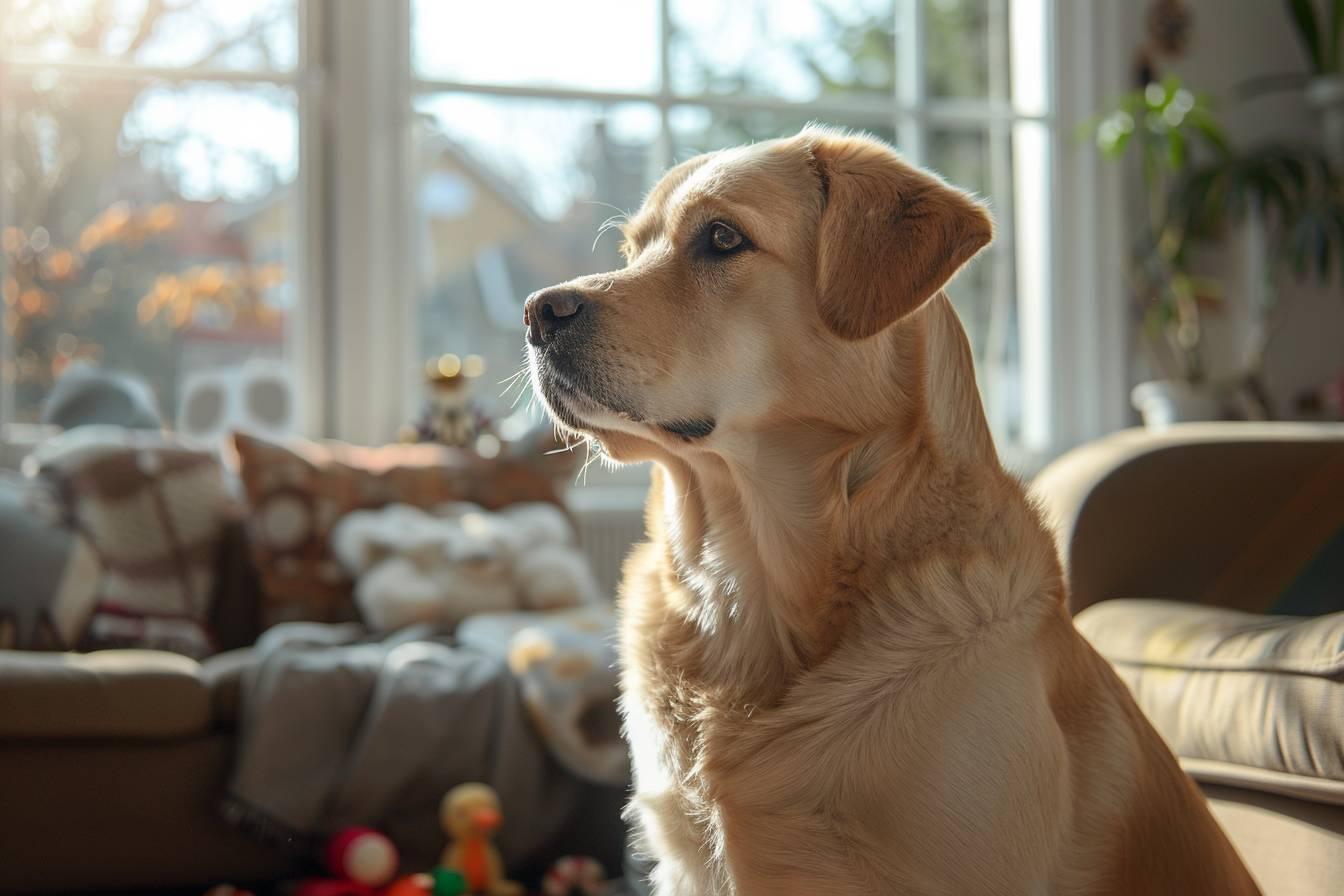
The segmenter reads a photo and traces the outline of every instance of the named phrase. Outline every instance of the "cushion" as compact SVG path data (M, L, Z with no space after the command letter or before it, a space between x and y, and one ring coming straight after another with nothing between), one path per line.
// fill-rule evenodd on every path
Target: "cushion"
M33 487L27 481L0 477L0 568L5 572L0 578L0 649L65 650L73 646L86 625L96 595L98 563L85 539L36 512L32 505Z
M1152 600L1115 600L1098 603L1076 616L1077 627L1114 666L1150 719L1193 777L1209 783L1227 784L1344 805L1344 612L1313 618L1266 616L1213 607Z
M403 444L364 449L339 442L290 441L283 444L236 432L232 440L237 467L250 508L249 533L254 558L266 596L265 624L298 620L333 622L357 618L352 596L352 580L330 551L329 538L335 523L347 512L401 503L426 509L449 501L470 501L492 510L519 501L560 501L553 481L521 459L486 460L473 452L431 444Z
M211 718L210 696L199 674L199 665L190 658L166 652L135 650L109 650L89 654L0 652L0 738L126 738L149 739L191 736L208 731Z
M221 466L213 454L187 446L159 433L132 431L113 426L87 426L59 435L43 444L26 463L26 470L51 487L58 512L67 525L86 539L99 563L96 604L78 645L82 649L137 647L170 650L198 658L207 655L214 649L206 625L214 592L216 553L227 520L235 508L227 495Z
M617 623L610 607L592 605L547 613L525 612L475 615L463 622L456 633L460 645L505 659L520 683L523 707L558 759L571 771L587 779L622 787L629 779L628 748L622 738L618 711L619 679L614 638Z

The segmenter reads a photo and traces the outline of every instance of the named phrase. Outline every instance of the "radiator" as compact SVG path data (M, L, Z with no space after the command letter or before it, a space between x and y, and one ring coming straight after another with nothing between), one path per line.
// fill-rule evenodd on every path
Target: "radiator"
M614 597L620 579L622 565L632 545L644 539L643 504L644 488L580 488L573 489L569 497L569 504L575 515L579 530L579 541L604 592Z

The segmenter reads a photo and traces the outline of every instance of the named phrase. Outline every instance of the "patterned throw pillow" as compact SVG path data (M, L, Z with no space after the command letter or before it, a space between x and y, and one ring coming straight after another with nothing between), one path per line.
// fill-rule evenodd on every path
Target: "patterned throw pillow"
M216 554L225 523L236 508L226 493L221 465L212 454L183 445L160 433L132 431L113 426L86 426L64 433L46 442L25 464L26 471L51 487L55 507L66 525L81 535L97 559L99 570L92 613L76 646L82 649L133 647L168 650L199 658L214 652L206 622L214 591Z
M354 584L330 551L329 539L336 522L347 512L399 503L425 508L452 501L470 501L491 509L522 501L559 501L554 481L526 460L503 457L488 461L473 452L431 444L401 444L372 449L335 442L290 441L283 444L236 432L232 439L238 472L247 498L249 538L266 595L265 625L297 620L328 622L358 619L351 592Z

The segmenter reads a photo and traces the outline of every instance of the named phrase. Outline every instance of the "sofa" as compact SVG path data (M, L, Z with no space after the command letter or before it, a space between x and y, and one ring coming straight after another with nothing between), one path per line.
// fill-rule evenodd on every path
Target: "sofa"
M1056 531L1079 629L1113 665L1186 769L1199 782L1217 816L1267 896L1324 896L1340 892L1344 874L1344 612L1344 425L1190 424L1157 431L1125 431L1065 454L1040 474L1032 488Z
M0 893L76 892L81 890L150 888L275 879L296 873L303 865L296 853L272 846L228 824L218 809L233 762L239 678L257 630L246 621L260 611L255 578L244 554L242 528L235 527L221 548L218 561L222 571L214 606L232 608L224 646L233 648L201 661L158 650L108 650L85 653L0 650L0 838Z
M268 625L267 582L257 563L255 513L229 519L211 543L210 655L195 658L159 649L89 649L67 637L47 591L65 593L82 570L74 531L21 503L19 496L30 483L12 473L0 475L0 643L27 648L0 650L0 894L169 891L198 894L221 882L262 885L318 872L319 844L295 841L228 818L228 786L238 760L244 677L259 662L256 642ZM526 865L509 869L522 879L535 878L544 862L571 851L592 854L611 868L618 868L625 830L619 816L625 789L570 780L548 791L559 803L547 806L552 818L563 812L562 832ZM481 504L490 497L462 490L488 486L501 503L535 499L517 466L496 460L489 470L445 467L443 487ZM342 466L340 487L364 503L382 500L375 485L422 490L430 468L354 473ZM390 830L413 821L430 840L440 836L434 816L441 791L414 795L416 806L429 820L424 825L405 815L383 820ZM567 773L557 764L535 773L559 782ZM434 858L404 856L410 869L430 867Z

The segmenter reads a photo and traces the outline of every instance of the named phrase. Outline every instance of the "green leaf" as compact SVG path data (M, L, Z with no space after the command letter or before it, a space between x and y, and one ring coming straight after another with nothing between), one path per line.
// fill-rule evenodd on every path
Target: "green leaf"
M1119 158L1123 155L1129 144L1132 131L1117 132L1114 136L1098 134L1098 144L1104 153L1111 158Z
M1314 8L1310 0L1286 0L1288 10L1294 21L1298 35L1307 51L1313 66L1318 73L1326 70L1321 37Z
M1206 107L1196 105L1186 116L1186 120L1220 155L1229 155L1232 150L1227 138L1221 127Z
M1181 171L1184 167L1186 159L1186 149L1184 135L1178 130L1172 130L1167 137L1167 150L1168 162L1172 170Z
M1168 74L1161 80L1161 85L1165 91L1164 106L1170 103L1182 86L1182 82L1178 75L1172 74Z

